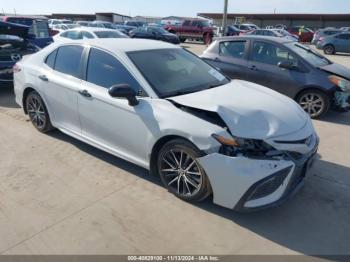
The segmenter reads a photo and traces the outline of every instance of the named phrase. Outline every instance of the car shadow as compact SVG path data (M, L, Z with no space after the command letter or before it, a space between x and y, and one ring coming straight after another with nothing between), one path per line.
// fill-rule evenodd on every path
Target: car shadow
M0 107L15 108L19 108L15 101L15 96L13 88L13 87L8 86L10 87L0 87Z
M331 111L326 114L326 115L319 119L317 120L322 121L337 124L346 125L350 125L350 112L344 113L337 112L333 111Z
M213 204L212 199L208 199L204 202L192 205L214 215L219 216L264 238L288 249L300 253L310 255L331 255L345 253L350 253L348 246L350 242L350 235L348 221L350 221L350 184L339 185L335 178L327 178L327 172L336 172L340 177L350 173L350 168L320 160L315 165L314 170L306 180L306 185L296 196L285 203L282 206L252 213L238 213L228 209ZM161 180L157 177L149 175L149 171L93 147L77 140L58 131L55 131L49 134L51 137L71 144L83 151L93 156L133 175L150 182L158 186L162 186ZM347 191L344 193L337 188L341 188L344 186Z

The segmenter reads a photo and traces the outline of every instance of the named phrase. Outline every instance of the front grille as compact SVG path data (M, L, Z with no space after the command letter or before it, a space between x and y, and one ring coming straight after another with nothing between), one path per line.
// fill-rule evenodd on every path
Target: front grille
M276 191L283 183L290 172L291 168L291 167L285 169L280 171L271 177L262 182L258 185L250 196L247 201L249 201L259 199L267 196L270 195Z
M306 138L301 140L289 141L274 141L275 143L282 144L307 144L305 145L310 146L313 140L313 135L310 136Z

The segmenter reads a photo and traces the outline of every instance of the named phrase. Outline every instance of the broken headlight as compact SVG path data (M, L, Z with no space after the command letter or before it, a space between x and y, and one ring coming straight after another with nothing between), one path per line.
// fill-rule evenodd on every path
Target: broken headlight
M350 81L343 78L335 75L332 75L328 77L329 81L338 87L344 92L350 92Z
M262 140L251 139L237 138L232 138L234 137L228 138L220 135L214 134L211 136L222 145L220 149L220 153L225 155L232 156L237 156L242 155L250 157L266 157L268 156L273 157L271 153L276 151L274 148Z

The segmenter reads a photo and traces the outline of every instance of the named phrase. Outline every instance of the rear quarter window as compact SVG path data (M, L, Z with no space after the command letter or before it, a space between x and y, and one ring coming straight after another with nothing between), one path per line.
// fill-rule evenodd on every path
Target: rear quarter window
M54 68L55 64L56 54L57 56L57 50L53 51L46 59L45 62L50 68Z
M81 46L77 46L71 45L73 46L68 46L60 47L57 52L56 58L55 65L54 69L59 72L79 78L80 76L80 69L81 59L84 48Z

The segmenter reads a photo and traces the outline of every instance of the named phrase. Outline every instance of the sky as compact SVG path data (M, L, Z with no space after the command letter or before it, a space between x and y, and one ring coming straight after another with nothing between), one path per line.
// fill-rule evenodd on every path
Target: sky
M162 17L171 15L184 16L195 16L200 12L223 12L223 0L58 0L54 1L50 0L37 0L33 1L25 0L0 0L0 12L13 13L15 8L18 14L40 14L63 13L82 13L113 12L133 16L139 15L158 16ZM229 12L234 13L274 13L275 8L277 13L350 13L350 0L244 0L229 0Z

